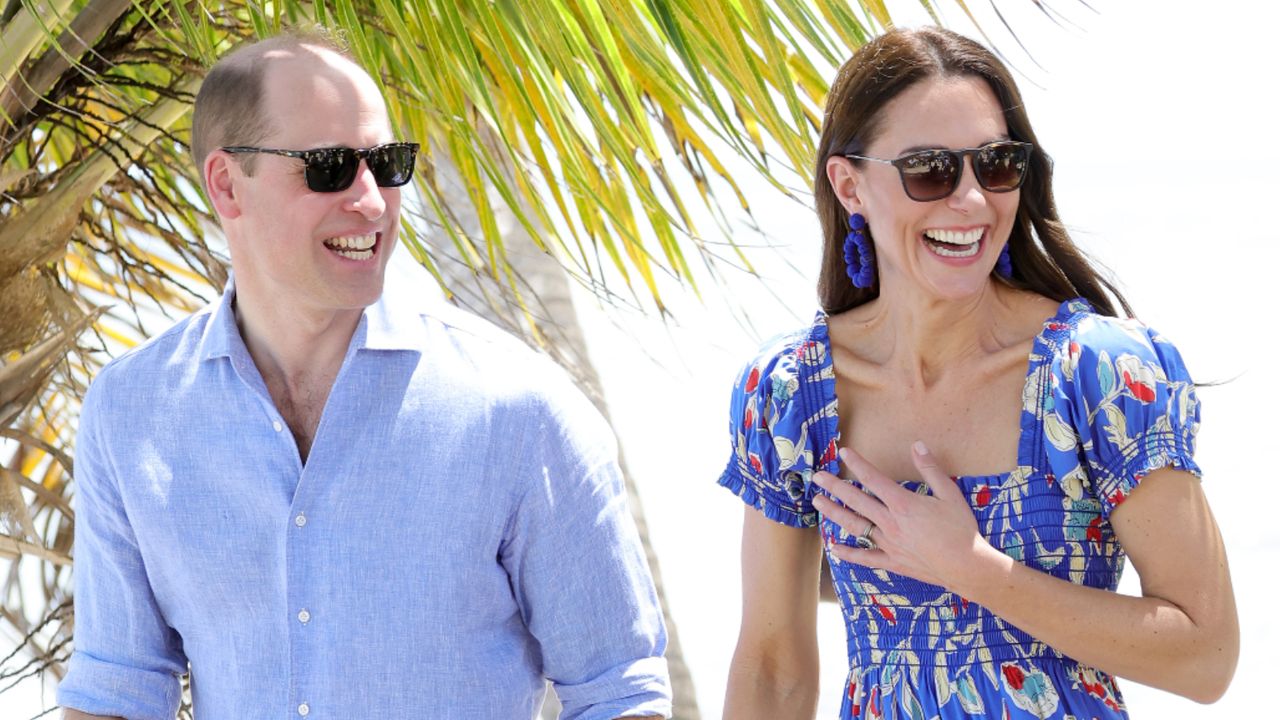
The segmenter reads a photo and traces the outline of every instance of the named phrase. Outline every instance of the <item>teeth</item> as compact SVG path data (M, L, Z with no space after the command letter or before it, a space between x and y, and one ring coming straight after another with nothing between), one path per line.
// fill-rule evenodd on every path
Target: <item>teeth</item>
M342 250L334 249L333 251L337 254L343 257L355 260L366 260L372 258L374 254L372 250Z
M947 257L954 257L961 258L976 255L979 250L979 246L975 241L965 249L961 250L954 250L950 248L936 246L930 246L930 250L939 255Z
M964 232L945 230L939 230L933 229L924 231L924 235L930 239L938 242L955 245L971 245L977 242L981 237L983 233L983 229L979 228Z
M342 249L360 251L371 251L376 242L376 234L369 234L367 235L337 237L326 240L325 244L331 248L337 250Z

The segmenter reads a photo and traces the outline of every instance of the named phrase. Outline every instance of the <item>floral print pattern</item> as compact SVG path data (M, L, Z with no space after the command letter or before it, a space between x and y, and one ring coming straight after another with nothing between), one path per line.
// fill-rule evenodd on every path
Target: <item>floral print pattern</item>
M1110 514L1151 471L1170 466L1200 475L1193 457L1200 410L1194 387L1175 347L1140 322L1097 315L1085 300L1065 301L1035 339L1024 384L1017 467L1000 475L956 477L988 541L1016 560L1067 581L1115 591L1125 559L1109 522ZM1114 678L1065 656L974 603L940 587L881 570L834 561L831 575L844 615L850 667L840 716L842 720L892 718L1116 719L1128 717ZM730 406L733 455L719 482L774 521L797 527L818 527L827 543L854 543L848 533L813 510L813 470L838 471L838 412L826 317L820 313L812 326L769 342L736 381ZM929 492L922 482L904 484L918 492Z

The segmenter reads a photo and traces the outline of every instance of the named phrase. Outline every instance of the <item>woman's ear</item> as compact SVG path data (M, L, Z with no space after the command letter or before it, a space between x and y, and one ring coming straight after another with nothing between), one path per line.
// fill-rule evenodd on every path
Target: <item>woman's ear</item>
M241 213L239 192L240 188L236 181L242 174L228 153L221 150L214 150L206 157L203 169L208 197L217 215L224 220L237 218Z
M850 159L838 156L833 156L827 159L826 168L827 176L834 194L845 210L847 214L863 211L864 207L860 194L862 179L861 172Z

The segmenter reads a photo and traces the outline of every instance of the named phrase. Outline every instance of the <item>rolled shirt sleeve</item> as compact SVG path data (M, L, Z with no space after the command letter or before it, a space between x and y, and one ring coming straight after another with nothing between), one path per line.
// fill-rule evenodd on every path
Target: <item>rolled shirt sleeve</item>
M57 691L59 705L98 715L127 717L131 720L173 720L180 704L180 675L186 672L187 664L178 634L168 626L150 588L146 568L111 468L107 444L98 425L101 394L95 386L86 394L76 446L75 603L75 644L68 671Z
M664 654L667 638L659 603L635 524L628 508L623 479L616 460L616 444L605 422L584 397L565 382L563 386L539 395L547 407L530 409L544 419L532 431L539 436L529 446L533 455L520 469L526 484L500 556L511 578L514 594L528 628L539 644L544 674L552 682L561 701L565 720L601 720L629 716L671 716L671 693Z

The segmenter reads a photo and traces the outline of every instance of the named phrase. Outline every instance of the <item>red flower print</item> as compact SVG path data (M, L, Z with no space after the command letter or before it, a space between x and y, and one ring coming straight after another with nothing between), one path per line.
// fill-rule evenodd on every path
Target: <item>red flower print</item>
M758 386L760 378L760 371L758 367L753 367L747 379L745 388L745 392L750 393L755 391Z
M1145 404L1155 401L1155 389L1156 377L1152 369L1135 356L1126 354L1116 360L1116 367L1120 372L1123 383L1133 397Z
M753 424L754 420L754 411L752 407L748 407L746 410L744 422L744 430L750 430Z
M1025 680L1025 675L1021 669L1015 665L1011 664L1006 664L1002 666L1003 675L1006 681L1013 690L1021 690Z
M1081 686L1089 694L1102 699L1106 694L1105 689L1101 682L1093 681L1089 680L1095 675L1091 672L1086 673L1085 669L1077 667L1076 676Z
M836 442L833 438L829 443L821 459L821 464L826 464L834 461L837 457L837 447Z
M1154 387L1144 383L1130 375L1127 371L1123 377L1126 385L1130 391L1136 398L1145 403L1149 403L1155 400L1155 396Z
M1051 488L1056 481L1056 478L1054 474L1050 472L1046 472L1045 474L1047 486Z
M1064 323L1056 321L1052 321L1045 324L1048 330L1058 331L1068 329L1068 325Z
M811 352L815 351L819 344L815 341L807 341L796 348L794 355L798 361L803 361L809 358Z
M874 595L870 595L869 597L878 610L882 617L891 624L896 624L896 615L892 610L879 602Z
M1117 489L1108 497L1108 501L1114 506L1118 506L1127 499L1127 494L1121 489ZM1134 479L1140 479L1139 477Z
M1086 532L1086 536L1088 540L1100 545L1102 542L1102 536L1100 528L1102 521L1102 517L1096 517L1090 522Z
M756 473L762 473L763 470L762 463L759 457L756 453L750 453L748 457L750 463L753 469Z
M983 484L979 489L976 495L975 501L979 507L985 507L990 503L991 495L990 486Z

